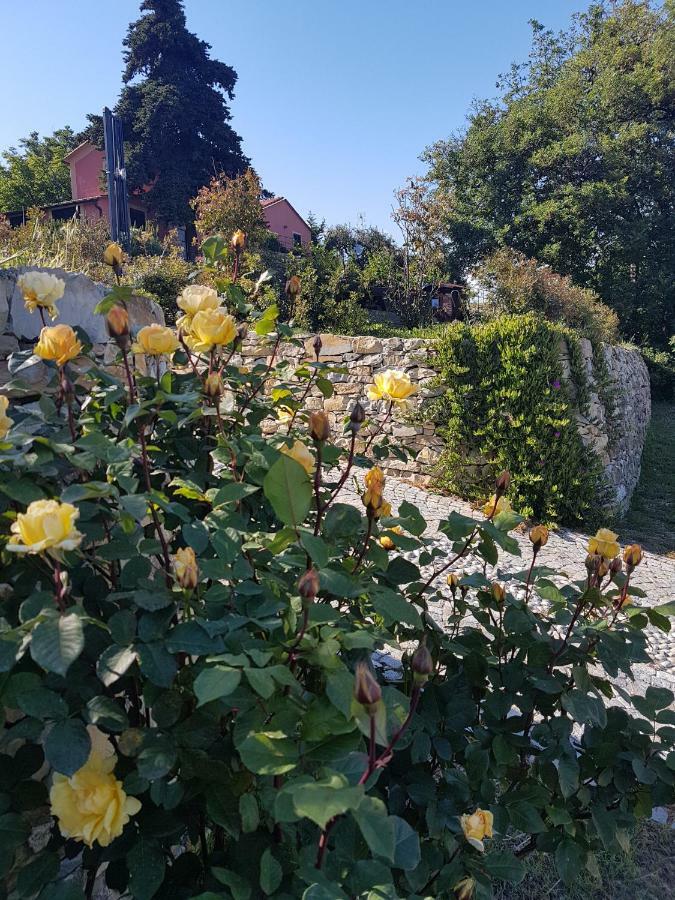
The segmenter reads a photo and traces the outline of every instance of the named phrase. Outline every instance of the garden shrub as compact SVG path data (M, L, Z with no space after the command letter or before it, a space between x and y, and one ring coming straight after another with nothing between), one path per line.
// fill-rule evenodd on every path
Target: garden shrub
M629 579L642 554L637 546L621 551L612 532L599 532L590 544L586 577L573 581L536 561L549 534L539 526L524 560L510 531L522 521L510 508L521 492L501 473L483 513L471 518L454 512L439 524L443 547L413 504L390 510L383 473L373 462L395 449L377 436L380 422L410 389L401 376L378 379L381 415L368 423L357 403L342 434L331 434L326 417L303 407L311 383L329 397L336 371L317 356L297 368L275 352L292 335L271 307L261 312L224 265L228 250L215 241L204 254L227 299L204 287L182 298L184 345L168 327L149 326L130 336L122 285L99 305L119 350L114 371L78 364L89 342L65 325L44 329L36 350L54 376L36 404L18 377L0 404L0 704L6 713L0 739L0 872L9 897L72 900L91 897L97 876L127 897L208 900L358 898L491 897L493 881L522 879L524 855L534 848L551 854L565 883L594 870L597 849L625 847L634 821L673 799L675 747L671 691L654 687L626 708L606 706L615 691L608 678L647 660L644 626L666 627L674 606L643 610ZM245 324L270 341L269 362L242 369L236 355ZM370 653L381 648L403 653L399 682L383 678ZM492 345L516 372L537 360L496 337ZM294 409L294 416L265 437L260 425L280 404ZM359 508L342 502L341 487L354 476L364 493ZM511 326L550 340L550 333L526 318ZM440 626L428 611L444 592L447 606ZM542 394L553 387L543 369L533 385ZM476 341L463 329L456 333L466 346ZM549 427L565 418L555 406Z
M516 507L521 513L548 521L573 522L596 515L602 467L594 453L583 445L574 416L578 404L582 409L589 398L582 367L575 363L576 338L569 335L572 376L577 378L577 400L563 377L559 343L566 338L564 330L532 314L520 316L505 316L476 326L456 323L443 330L437 344L438 384L445 388L442 398L433 404L432 414L446 443L436 475L440 485L470 499L483 497L497 472L506 467L511 471L513 495Z
M487 288L492 314L524 314L530 312L538 313L553 322L567 325L594 342L617 342L619 323L617 314L599 299L592 290L575 285L570 277L557 274L550 267L509 248L502 248L485 259L476 273L478 281Z
M649 372L652 401L662 401L672 403L675 398L675 335L670 340L670 346L668 350L660 350L650 347L641 347L640 350L646 363Z

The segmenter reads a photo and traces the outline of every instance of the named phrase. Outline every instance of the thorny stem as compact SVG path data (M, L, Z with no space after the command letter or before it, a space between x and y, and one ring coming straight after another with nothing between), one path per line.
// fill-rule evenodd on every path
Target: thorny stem
M408 715L402 724L392 737L386 747L378 757L372 751L374 731L374 717L370 717L371 750L367 767L359 780L358 785L364 785L376 769L385 767L391 759L395 745L407 729L416 710L421 693L421 688L416 685L412 691ZM327 847L330 831L341 816L336 816L328 821L319 838L315 867L321 870Z
M323 510L320 497L321 483L322 451L322 441L315 441L317 455L317 459L314 474L314 488L316 511L316 520L314 530L314 535L318 535L320 529Z
M369 438L364 448L364 455L369 450L375 438L381 434L384 427L392 414L394 402L390 401L388 410L378 427Z
M55 600L61 614L64 614L66 610L64 595L64 586L62 580L62 571L60 561L54 560L54 567L53 575Z
M330 497L321 507L321 514L325 513L326 509L333 503L349 476L353 464L355 453L356 432L352 430L349 453L346 467Z
M38 306L38 308L42 323L43 327L47 327L47 323L45 317L44 310L42 306Z
M266 371L260 380L257 386L245 400L240 410L241 414L245 411L253 400L261 390L269 376L281 341L281 336L278 332L276 339Z
M531 563L529 567L526 581L525 596L524 601L527 606L531 584L531 578L535 561L537 556L538 550L534 549Z
M372 533L374 517L370 515L368 517L368 524L366 533L362 548L356 560L356 564L352 573L355 574L362 562L369 545L370 540Z
M313 371L310 374L306 387L301 397L297 408L293 412L292 416L288 424L287 434L290 434L292 427L299 411L303 406L311 388L314 377L317 372Z

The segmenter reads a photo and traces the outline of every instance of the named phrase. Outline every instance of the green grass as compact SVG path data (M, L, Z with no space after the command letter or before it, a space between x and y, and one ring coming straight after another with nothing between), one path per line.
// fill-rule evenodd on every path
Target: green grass
M664 403L653 404L651 421L643 453L640 481L635 491L629 511L619 524L619 530L622 541L639 542L645 549L658 553L675 555L675 405Z
M535 853L527 859L527 876L518 886L500 884L495 891L495 900L665 900L675 897L675 830L648 820L640 826L633 837L630 854L604 852L597 855L600 878L594 878L588 873L567 889L560 880L551 856Z

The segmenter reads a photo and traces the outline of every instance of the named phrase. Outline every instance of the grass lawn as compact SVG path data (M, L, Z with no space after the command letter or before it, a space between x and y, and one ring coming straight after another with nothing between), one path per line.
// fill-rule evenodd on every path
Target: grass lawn
M640 481L634 493L630 509L618 526L622 542L639 542L645 549L655 552L675 556L675 405L663 403L653 405L652 416L643 453Z
M665 900L675 897L675 829L649 821L642 824L632 838L630 854L604 852L597 855L601 879L592 878L591 873L567 889L560 880L552 859L544 854L533 854L527 861L528 874L518 886L500 885L495 888L495 900Z

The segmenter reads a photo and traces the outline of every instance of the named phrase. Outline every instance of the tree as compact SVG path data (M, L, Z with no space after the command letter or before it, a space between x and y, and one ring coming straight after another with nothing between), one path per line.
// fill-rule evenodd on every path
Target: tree
M430 147L426 154L432 179L443 196L451 263L457 274L473 267L486 253L506 245L551 265L554 270L595 291L620 314L624 334L663 344L672 330L675 280L675 5L671 0L658 10L643 0L625 0L610 6L598 3L576 18L570 31L557 35L533 21L533 44L528 63L516 65L498 83L500 97L475 104L465 133Z
M38 132L32 132L28 137L20 139L18 147L11 147L2 153L2 162L0 166L0 211L16 211L68 200L71 195L70 172L63 158L78 145L80 138L69 126L57 130L51 135L40 138Z
M218 233L227 238L237 229L243 230L247 237L247 247L252 248L260 247L269 235L261 204L262 188L257 174L250 167L242 175L231 178L224 176L214 177L208 185L201 188L192 203L195 213L197 230L203 238Z
M125 127L126 159L130 188L150 187L144 197L151 214L166 224L191 224L193 216L190 201L213 176L235 176L247 169L248 161L241 149L241 139L229 124L231 117L228 102L232 100L237 74L229 65L210 58L210 46L187 30L182 0L142 0L141 11L145 14L131 24L124 42L124 87L116 109Z

